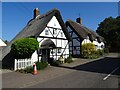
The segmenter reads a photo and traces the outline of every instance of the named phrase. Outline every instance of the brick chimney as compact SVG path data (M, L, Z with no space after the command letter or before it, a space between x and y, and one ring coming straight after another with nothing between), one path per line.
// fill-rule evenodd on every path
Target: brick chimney
M34 11L34 18L35 18L40 15L40 12L38 8L35 8Z
M80 24L82 24L82 19L80 17L76 19L76 22Z

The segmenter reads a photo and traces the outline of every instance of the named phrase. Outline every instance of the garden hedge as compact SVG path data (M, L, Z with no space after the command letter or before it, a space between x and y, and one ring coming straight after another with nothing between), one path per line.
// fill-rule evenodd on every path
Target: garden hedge
M16 59L19 59L30 58L31 56L35 51L36 50L39 48L39 44L36 38L33 38L28 37L24 38L21 38L15 41L11 46L11 51L14 55Z

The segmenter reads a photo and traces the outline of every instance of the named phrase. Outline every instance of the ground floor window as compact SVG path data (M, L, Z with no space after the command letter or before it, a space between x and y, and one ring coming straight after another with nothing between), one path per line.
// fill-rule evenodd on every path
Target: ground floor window
M61 53L61 49L58 49L58 53Z

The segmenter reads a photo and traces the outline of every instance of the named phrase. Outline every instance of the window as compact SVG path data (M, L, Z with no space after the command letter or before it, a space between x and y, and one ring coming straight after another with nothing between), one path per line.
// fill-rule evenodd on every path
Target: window
M45 33L45 35L49 35L49 32L46 28Z
M101 44L101 48L104 48L103 44L102 46Z
M55 50L51 50L51 54L54 54L55 52Z
M57 33L57 29L53 29L53 34L56 35Z
M74 46L74 50L76 50L76 46Z
M61 49L58 49L58 53L61 53Z
M61 32L61 37L63 37L63 32Z

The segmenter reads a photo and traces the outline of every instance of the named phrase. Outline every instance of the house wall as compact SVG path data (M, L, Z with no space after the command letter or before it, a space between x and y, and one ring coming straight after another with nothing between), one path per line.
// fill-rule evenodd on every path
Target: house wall
M93 42L94 46L95 44L96 50L101 49L103 49L105 46L104 42L99 43L97 40L96 38Z
M104 42L100 42L102 43L98 43L99 50L100 49L104 49L105 47L105 46Z
M82 44L91 43L92 43L89 38L89 36L87 36L86 39L85 38L82 42Z
M0 38L0 48L1 48L5 46L7 46Z
M67 28L69 33L70 33L71 38L72 36L72 41L69 43L70 53L71 54L74 56L76 55L80 55L80 41L81 41L77 35L76 36L76 32L75 34L69 26Z
M52 57L56 60L58 60L58 59L62 53L63 55L63 57L66 58L69 56L69 46L68 41L62 29L62 28L59 23L56 17L54 15L52 18L47 25L47 26L39 36L38 38L37 36L37 39L39 43L39 47L41 47L42 42L48 39L51 39L54 43L56 46L56 47L60 47L61 48L61 52L59 53L58 54L58 49L53 49L54 53L52 55L52 49L50 49L50 57ZM34 62L38 60L38 58L37 51L35 51L32 56L32 58ZM39 57L39 60L41 60L41 57Z

